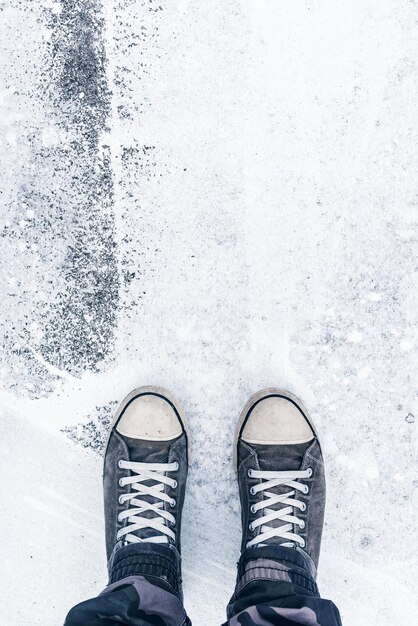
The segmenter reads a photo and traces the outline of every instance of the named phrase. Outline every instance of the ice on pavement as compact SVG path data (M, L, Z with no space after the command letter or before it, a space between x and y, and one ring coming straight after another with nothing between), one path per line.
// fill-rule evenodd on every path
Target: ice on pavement
M209 2L138 0L3 0L0 19L1 262L1 411L3 427L0 467L2 598L2 621L15 626L57 626L73 604L101 591L106 582L101 490L102 448L114 406L135 386L152 383L170 388L183 405L190 424L192 453L183 538L185 602L193 622L204 626L224 622L226 604L233 590L240 541L238 493L232 463L232 439L237 418L249 395L266 386L288 387L309 405L322 439L328 479L327 513L319 573L320 591L339 606L345 626L415 626L418 607L416 597L418 477L417 472L417 127L416 123L418 6L416 2L329 0L213 0Z

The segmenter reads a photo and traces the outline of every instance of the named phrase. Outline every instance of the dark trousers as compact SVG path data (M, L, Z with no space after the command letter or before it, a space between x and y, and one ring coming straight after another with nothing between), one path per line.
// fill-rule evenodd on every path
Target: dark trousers
M185 612L182 599L180 567L180 556L172 546L147 543L138 543L123 547L114 552L109 564L110 579L108 587L97 597L78 604L69 613L63 626L190 626L191 622ZM342 626L338 610L331 601L320 598L315 579L315 570L310 558L301 550L279 546L252 547L243 552L239 561L236 587L227 609L227 620L224 626L292 626L299 624L306 626Z

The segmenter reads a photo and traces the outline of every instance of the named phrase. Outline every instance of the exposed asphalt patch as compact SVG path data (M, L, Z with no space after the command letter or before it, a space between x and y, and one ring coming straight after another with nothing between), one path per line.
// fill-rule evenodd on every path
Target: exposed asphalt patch
M102 406L97 406L94 414L87 416L87 422L70 427L66 427L62 430L71 440L85 448L90 448L95 452L103 455L108 435L110 426L118 401L113 401L106 405Z
M62 0L51 9L46 9L39 20L49 34L42 43L44 65L36 75L36 83L28 86L22 98L25 116L32 108L40 114L19 124L23 144L30 146L19 153L14 195L9 198L7 209L11 217L1 232L9 253L7 277L11 281L5 292L8 302L3 315L3 347L6 353L8 387L18 393L35 397L52 392L58 377L79 376L86 370L97 370L100 363L112 353L119 293L119 279L116 253L112 171L110 149L102 140L109 120L111 95L107 83L101 2L94 0ZM14 248L20 244L20 255L13 255ZM16 379L26 383L17 385Z
M109 150L108 146L99 144L109 114L110 96L106 81L106 64L100 3L96 1L79 2L72 0L61 0L62 10L60 14L52 17L51 55L57 88L56 110L58 122L71 138L60 158L67 175L68 202L71 214L71 232L67 242L67 249L61 269L66 282L51 308L51 314L46 327L46 341L42 349L43 357L58 367L78 376L84 369L94 368L111 351L118 298L119 283L115 250L113 209L113 186Z

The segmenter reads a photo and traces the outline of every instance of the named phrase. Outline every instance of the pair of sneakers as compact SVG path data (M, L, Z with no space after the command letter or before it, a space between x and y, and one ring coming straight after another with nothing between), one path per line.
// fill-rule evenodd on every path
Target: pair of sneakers
M299 400L289 392L276 389L266 389L255 394L245 406L238 424L235 461L239 484L242 520L242 549L274 545L288 546L308 554L316 569L318 563L325 505L325 482L322 453L315 429L308 414ZM178 403L166 390L156 387L142 387L135 390L123 401L114 418L106 449L104 465L104 488L106 545L108 558L120 547L140 542L172 545L180 553L181 516L184 501L188 468L188 446L186 420Z

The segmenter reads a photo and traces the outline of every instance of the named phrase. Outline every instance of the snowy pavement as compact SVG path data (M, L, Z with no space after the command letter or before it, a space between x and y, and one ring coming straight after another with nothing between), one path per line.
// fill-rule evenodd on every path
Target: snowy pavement
M192 458L183 537L186 606L195 625L221 624L233 588L239 548L239 502L231 458L234 427L243 404L258 388L279 385L299 394L311 410L322 439L328 478L327 514L319 576L320 591L339 605L345 626L415 626L418 607L416 597L418 479L417 466L418 366L417 196L418 2L395 0L212 0L203 2L187 0L1 0L0 4L1 290L0 294L2 443L0 461L1 528L7 539L0 547L2 619L14 626L58 626L72 604L100 591L106 582L101 490L101 450L114 406L135 386L151 383L169 388L184 405L191 431Z

